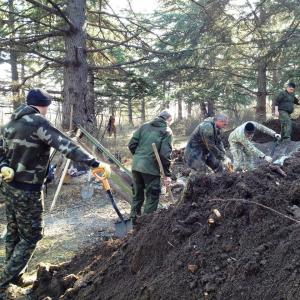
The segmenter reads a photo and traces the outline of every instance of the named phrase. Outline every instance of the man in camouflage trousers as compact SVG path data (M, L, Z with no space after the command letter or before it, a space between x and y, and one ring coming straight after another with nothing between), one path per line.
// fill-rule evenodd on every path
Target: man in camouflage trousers
M223 162L228 159L226 155L225 149L221 137L221 129L228 126L228 116L220 114L212 118L206 118L203 122L199 124L193 132L186 146L184 155L187 166L191 168L195 171L206 172L207 166L215 172L219 172L223 171Z
M4 195L6 207L7 225L7 231L5 243L6 249L6 263L0 279L0 288L4 291L7 287L9 283L22 284L22 274L26 270L28 263L34 252L38 241L42 238L43 224L42 216L43 212L43 203L41 192L48 169L50 148L52 147L64 154L67 157L75 161L84 163L93 168L101 166L106 170L105 175L107 178L111 172L108 164L100 163L76 145L73 141L58 130L45 118L48 108L51 102L51 96L42 90L38 89L29 90L27 97L27 105L20 106L13 114L9 123L3 128L3 137L0 144L0 168L2 180L0 187L0 191Z
M172 142L172 131L169 126L172 122L172 115L167 111L163 111L151 122L143 124L133 135L128 145L129 149L133 155L132 171L133 179L133 199L131 207L131 217L134 225L137 218L141 213L142 208L145 196L146 196L146 200L144 208L144 214L148 214L157 210L161 188L160 170L152 147L152 143L155 143L161 159L166 177L164 184L167 185L171 182L171 172L170 168L171 164Z
M292 125L291 114L293 113L294 109L294 104L300 105L299 99L296 98L294 93L295 91L296 86L294 83L290 82L287 87L285 91L281 91L277 96L275 100L275 115L280 118L279 119L281 124L281 133L282 141L291 141Z
M265 159L268 162L272 162L272 158L266 155L261 151L255 147L251 141L253 137L256 129L278 140L282 137L274 131L265 126L253 121L247 122L241 125L231 132L229 136L230 151L233 157L233 162L234 170L237 171L254 170L254 162L255 158Z

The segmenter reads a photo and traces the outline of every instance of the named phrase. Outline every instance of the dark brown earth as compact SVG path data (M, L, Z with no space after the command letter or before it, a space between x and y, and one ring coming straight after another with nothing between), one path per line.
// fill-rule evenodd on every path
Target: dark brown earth
M286 300L300 299L300 222L292 211L291 205L300 204L300 153L296 153L292 158L287 159L282 168L288 176L284 177L273 171L266 165L252 172L221 175L193 175L188 185L188 192L184 194L183 203L178 207L172 207L141 218L135 230L124 240L111 240L89 249L78 255L69 263L51 268L40 268L33 299L69 299L182 299L255 300L259 299Z

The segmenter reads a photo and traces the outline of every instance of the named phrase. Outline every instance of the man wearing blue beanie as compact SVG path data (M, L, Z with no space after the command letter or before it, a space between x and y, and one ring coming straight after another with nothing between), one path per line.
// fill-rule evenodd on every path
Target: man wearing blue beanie
M0 141L0 175L2 179L0 183L0 192L4 195L6 207L7 231L5 243L6 249L6 264L0 278L0 292L4 292L9 283L23 285L22 275L36 247L38 241L42 238L43 224L42 216L43 212L43 203L41 192L48 168L50 149L52 147L64 154L69 159L84 163L93 168L102 167L105 171L104 176L109 177L110 173L110 166L98 161L78 146L69 138L51 124L45 117L52 98L48 93L40 89L31 89L27 96L27 104L21 105L12 115L10 122L4 126L3 137Z

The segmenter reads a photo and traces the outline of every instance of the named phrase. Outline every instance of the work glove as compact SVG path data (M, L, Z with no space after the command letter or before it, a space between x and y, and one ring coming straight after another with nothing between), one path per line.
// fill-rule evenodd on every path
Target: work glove
M169 186L172 180L171 177L165 177L164 180L164 184L167 188Z
M280 140L281 139L281 135L276 133L274 136L274 137L276 140Z
M99 162L99 163L98 167L93 168L93 170L98 169L102 169L98 171L101 171L103 173L103 177L107 178L106 179L110 178L111 172L111 170L110 165L103 162Z
M14 176L14 170L12 168L4 166L4 167L1 168L1 176L5 182L11 182L13 180Z
M224 160L223 159L223 164L227 166L231 164L232 164L232 162L230 158L226 156Z
M265 156L264 159L269 163L271 163L273 159L271 159L273 158L269 156Z

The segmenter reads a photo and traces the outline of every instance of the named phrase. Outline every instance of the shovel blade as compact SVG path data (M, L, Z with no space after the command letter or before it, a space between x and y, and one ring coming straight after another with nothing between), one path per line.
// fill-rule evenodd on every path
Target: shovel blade
M130 219L125 219L122 221L117 221L115 224L115 235L119 238L121 238L127 235L129 231L131 231L133 229L132 220Z
M94 194L94 190L93 186L89 185L85 186L81 189L81 195L82 199L90 199L92 198Z

